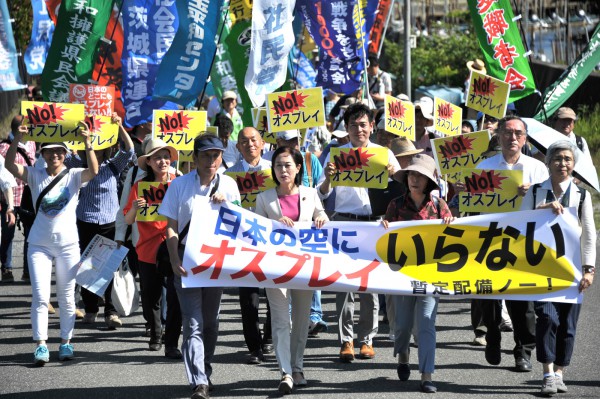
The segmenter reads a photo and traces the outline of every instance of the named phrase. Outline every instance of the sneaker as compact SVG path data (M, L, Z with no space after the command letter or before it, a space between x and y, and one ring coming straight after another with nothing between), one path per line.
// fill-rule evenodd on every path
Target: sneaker
M328 327L326 323L321 320L317 322L310 322L308 336L311 337L317 337L320 332L324 332L327 331Z
M487 346L487 342L485 338L485 336L476 336L472 342L471 345L476 346L486 347Z
M115 314L110 315L105 317L105 322L109 330L114 330L122 326L122 322L116 314Z
M56 311L52 304L49 301L48 306L48 313L51 314L55 314L56 312Z
M307 381L304 376L303 372L293 372L292 375L293 381L295 386L302 387L307 386Z
M568 389L565 383L564 383L562 374L555 373L555 383L557 390L558 393L567 393L568 391Z
M392 332L391 331L388 335L388 339L393 342L395 342L395 334Z
M34 353L34 364L37 366L43 366L47 363L49 362L49 352L46 345L38 345L35 350Z
M375 353L372 345L366 344L362 344L360 348L359 357L363 359L372 359L375 357Z
M279 392L284 395L291 394L293 389L293 378L288 374L284 374L279 384L278 389Z
M80 320L84 318L84 314L81 310L76 308L75 313L76 320Z
M73 347L72 345L67 343L68 344L62 344L59 346L59 350L58 359L61 361L66 360L70 360L74 358L74 354Z
M97 313L93 312L89 312L91 313L86 313L82 319L82 323L85 324L91 324L95 323L96 317L97 317Z
M14 282L14 277L12 271L13 270L4 270L6 271L2 272L2 283L10 283Z
M341 347L340 354L340 360L345 363L353 362L354 358L354 350L353 343L351 342L344 342Z
M557 393L557 387L555 383L555 377L552 375L548 376L545 376L543 380L541 391L543 395L551 396Z

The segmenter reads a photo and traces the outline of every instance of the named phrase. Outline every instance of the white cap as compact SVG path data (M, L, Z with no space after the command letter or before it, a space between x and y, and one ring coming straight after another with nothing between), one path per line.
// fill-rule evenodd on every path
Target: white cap
M426 119L433 120L434 103L432 99L429 97L422 97L414 103L415 107L415 109L420 108L423 115Z
M289 130L278 132L277 135L277 139L290 140L300 137L297 129L291 129L293 130Z
M348 136L348 133L346 131L340 130L334 130L336 131L332 132L332 135L337 138L343 138Z

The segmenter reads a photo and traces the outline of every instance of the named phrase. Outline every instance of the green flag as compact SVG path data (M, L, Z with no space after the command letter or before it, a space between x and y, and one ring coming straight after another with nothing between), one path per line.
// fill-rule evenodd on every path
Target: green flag
M253 126L252 115L251 111L252 107L252 103L248 95L244 85L245 74L248 67L251 38L251 20L239 20L231 28L227 37L224 41L231 60L231 65L237 86L237 89L241 99L241 104L244 110L242 117L245 126Z
M90 83L100 41L103 37L111 14L113 1L101 0L63 0L60 6L56 28L42 75L42 89L45 101L64 102L69 102L69 83Z
M509 103L527 96L535 91L535 84L528 60L525 56L525 51L517 25L513 20L514 16L508 0L468 0L471 15L488 70L488 75L511 84Z
M561 75L552 85L545 90L542 103L545 110L545 116L542 108L534 117L536 120L541 121L554 114L570 96L574 93L590 74L594 69L596 65L600 63L600 26L599 24L583 52L578 57Z

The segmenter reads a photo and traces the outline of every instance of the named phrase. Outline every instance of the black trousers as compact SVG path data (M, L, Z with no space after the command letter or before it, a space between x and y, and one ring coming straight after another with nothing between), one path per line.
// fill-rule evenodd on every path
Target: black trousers
M522 357L527 359L531 359L531 354L536 345L536 324L534 306L532 301L519 301L505 300L507 309L512 321L514 331L513 334L515 345L513 352L515 359ZM500 300L479 300L483 317L483 321L487 329L486 341L488 345L499 347L501 342L501 335L500 326L502 319L501 315L502 311L502 304Z
M261 334L259 320L260 289L255 287L239 287L239 298L242 317L243 333L246 344L250 352L261 349L263 344L272 339L270 309L268 301L265 295L265 300L267 304L267 318L264 327L264 334Z
M79 236L80 253L82 253L93 238L97 234L110 239L114 239L115 233L115 224L114 222L101 225L77 220L77 225ZM86 313L98 313L99 309L99 305L98 303L99 297L95 294L82 287L81 290L81 296L84 303L84 308ZM104 294L104 316L116 315L117 312L112 303L111 295L113 283L111 280Z
M161 319L161 308L163 287L166 283L166 299L167 305L165 327L165 347L177 347L182 325L182 318L179 303L173 282L173 276L166 279L159 273L156 264L152 264L140 261L138 270L141 284L144 288L141 292L142 305L144 317L147 321L150 328L150 343L156 343L160 342L162 332Z

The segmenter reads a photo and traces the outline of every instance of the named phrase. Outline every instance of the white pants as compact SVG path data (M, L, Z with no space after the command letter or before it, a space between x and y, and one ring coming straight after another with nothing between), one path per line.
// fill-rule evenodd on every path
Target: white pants
M61 340L71 340L75 322L75 302L74 298L75 278L78 270L77 265L80 259L80 250L78 242L69 244L48 246L28 245L28 258L32 291L31 317L34 341L48 340L48 305L51 294L52 262L55 261L56 268L55 272L56 278L56 293L60 310L60 316Z
M282 374L290 374L303 371L303 356L308 336L308 331L310 319L310 310L313 291L309 290L266 288L266 293L269 301L271 312L271 327L276 357ZM290 328L290 313L289 309L290 297L292 305L291 310L292 324Z

